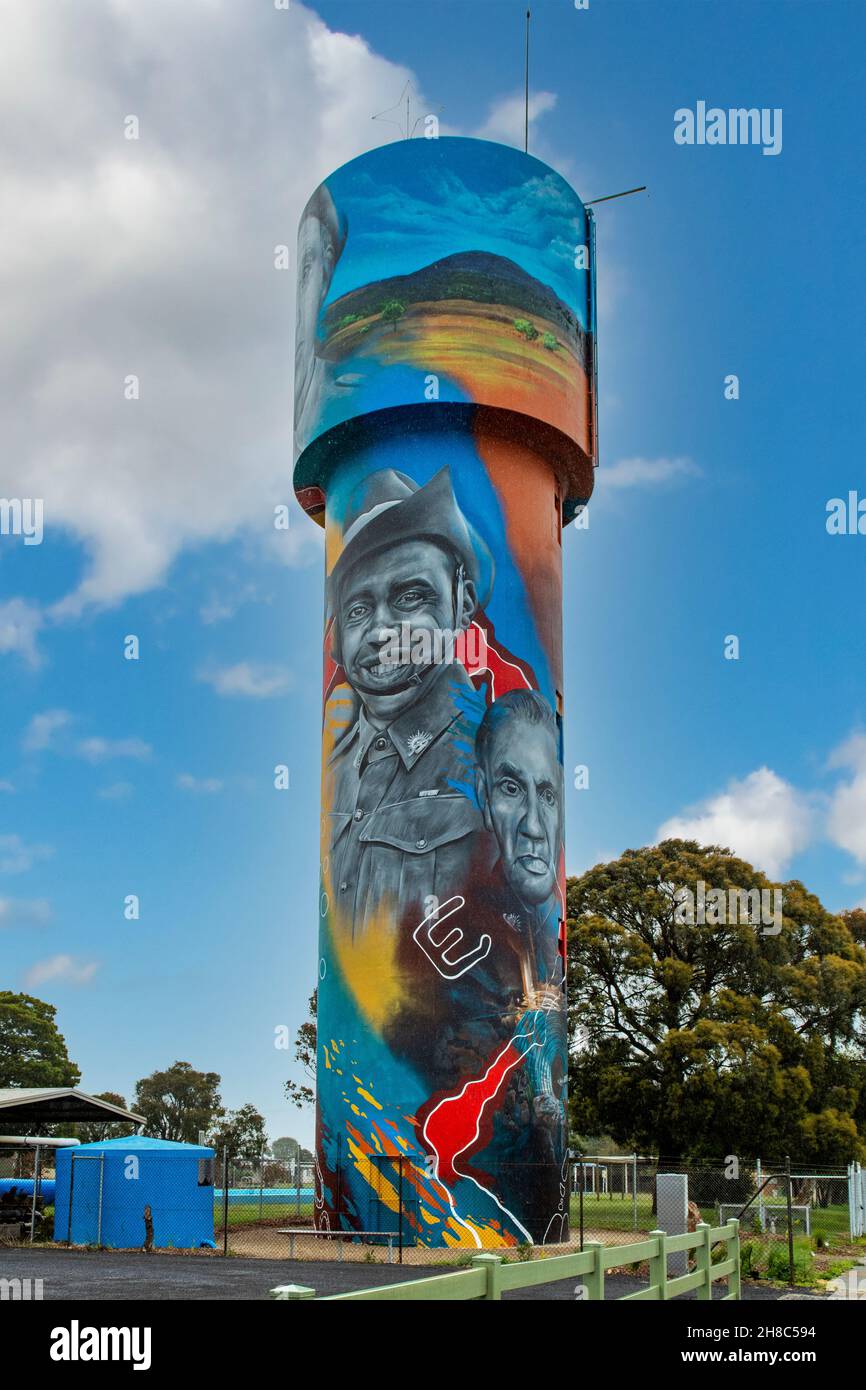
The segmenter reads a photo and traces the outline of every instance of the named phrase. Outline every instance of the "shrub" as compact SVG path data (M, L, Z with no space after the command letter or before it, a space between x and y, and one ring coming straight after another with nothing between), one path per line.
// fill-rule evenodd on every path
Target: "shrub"
M760 1277L760 1274L754 1263L756 1251L752 1242L742 1242L740 1248L740 1268L741 1278L746 1279L755 1279Z
M767 1266L768 1278L780 1281L787 1281L790 1276L789 1255L787 1241L771 1245L768 1255ZM813 1282L814 1276L812 1265L813 1255L807 1242L800 1238L794 1244L794 1267L793 1274L794 1282L803 1284Z
M532 1245L523 1241L517 1248L515 1253L517 1261L525 1262L532 1259L533 1249Z
M545 332L542 340L544 348L553 351L557 350L559 346L558 340L556 338L551 332Z
M513 325L516 331L524 336L528 341L532 341L538 338L539 332L529 320L522 318L513 320Z

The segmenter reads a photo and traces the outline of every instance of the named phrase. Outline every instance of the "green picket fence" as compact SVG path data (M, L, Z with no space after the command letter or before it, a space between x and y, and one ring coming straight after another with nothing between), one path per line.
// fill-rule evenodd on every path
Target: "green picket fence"
M505 1263L500 1255L485 1252L474 1257L470 1268L406 1282L329 1296L321 1301L375 1300L500 1300L503 1292L574 1278L583 1286L576 1296L589 1301L604 1301L606 1271L635 1263L649 1262L649 1286L623 1297L621 1301L664 1301L694 1289L699 1299L711 1299L713 1282L726 1278L729 1287L724 1300L740 1300L739 1222L733 1217L724 1226L714 1227L702 1222L693 1233L671 1236L661 1231L652 1231L646 1239L624 1246L606 1247L599 1243L588 1243L582 1252L526 1262ZM286 1285L271 1289L269 1297L280 1300L316 1299L315 1289L299 1285ZM668 1256L680 1252L694 1253L695 1271L670 1278L668 1274ZM714 1245L724 1244L722 1260L714 1259Z

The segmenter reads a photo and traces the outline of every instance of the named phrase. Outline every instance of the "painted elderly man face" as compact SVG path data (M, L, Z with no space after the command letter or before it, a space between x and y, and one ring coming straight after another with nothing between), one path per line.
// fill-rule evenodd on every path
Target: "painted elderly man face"
M521 901L530 907L545 902L556 890L561 830L562 780L555 737L551 726L511 716L502 720L493 732L485 748L483 764L478 771L478 792L487 828L496 836L507 880Z
M337 617L341 662L351 684L363 693L385 696L403 687L418 667L382 660L383 649L405 622L409 624L409 649L419 633L448 631L468 625L475 607L475 588L469 580L462 587L462 608L455 621L454 584L457 561L437 544L426 540L406 540L362 558L350 569L340 587Z

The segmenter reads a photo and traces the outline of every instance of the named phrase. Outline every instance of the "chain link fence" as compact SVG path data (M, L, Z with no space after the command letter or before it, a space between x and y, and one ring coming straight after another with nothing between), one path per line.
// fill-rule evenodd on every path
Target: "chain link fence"
M82 1154L65 1164L62 1182L55 1177L56 1152L45 1148L38 1159L32 1148L0 1148L0 1240L56 1239L74 1245L183 1250L191 1253L308 1261L329 1260L460 1267L476 1254L480 1244L472 1220L449 1222L445 1244L430 1245L431 1231L415 1157L375 1156L369 1164L365 1210L354 1213L352 1230L328 1229L322 1208L317 1209L315 1164L298 1157L287 1162L242 1163L225 1153L181 1167L166 1167L145 1200L126 1172L111 1183L98 1158ZM627 1245L657 1228L656 1179L661 1172L687 1175L690 1229L700 1220L718 1227L734 1216L740 1220L745 1277L787 1279L792 1268L799 1283L815 1256L853 1250L852 1241L866 1232L866 1176L855 1163L847 1168L741 1159L715 1164L691 1164L650 1155L584 1155L571 1161L567 1175L566 1218L550 1222L543 1242L511 1244L507 1258L562 1253L596 1242L606 1246ZM545 1230L542 1213L556 1208L556 1195L547 1190L539 1173L527 1165L496 1173L493 1186L499 1199L527 1214L537 1193L541 1209L532 1219L533 1230ZM349 1174L336 1174L337 1201L342 1182ZM61 1229L53 1229L56 1199Z
M4 1143L0 1147L0 1243L50 1239L53 1233L53 1212L55 1188L55 1166L54 1151L51 1147L37 1149L35 1145L16 1146Z

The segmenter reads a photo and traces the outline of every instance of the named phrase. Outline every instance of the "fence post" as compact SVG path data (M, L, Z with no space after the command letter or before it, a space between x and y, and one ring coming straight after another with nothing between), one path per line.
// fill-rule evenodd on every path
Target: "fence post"
M696 1225L696 1234L701 1236L701 1243L696 1249L695 1256L697 1269L703 1274L703 1281L696 1290L696 1296L698 1300L712 1300L712 1281L711 1268L712 1262L710 1232L711 1228L709 1223L701 1222Z
M399 1212L399 1251L398 1260L399 1264L403 1265L403 1246L404 1242L403 1235L404 1207L403 1154L397 1157L399 1178L398 1208Z
M605 1293L604 1245L599 1242L589 1242L585 1247L586 1251L591 1253L593 1257L593 1264L591 1270L585 1278L590 1301L604 1301Z
M472 1258L472 1266L484 1270L486 1277L486 1287L485 1300L501 1301L501 1275L502 1257L491 1253L483 1253Z
M33 1243L34 1238L38 1198L40 1194L41 1180L41 1153L40 1146L37 1142L35 1149L35 1154L33 1174L33 1198L31 1206L30 1243Z
M789 1275L789 1285L793 1286L795 1281L794 1274L794 1245L792 1203L792 1182L790 1156L786 1154L786 1202L788 1229Z
M737 1301L741 1301L741 1267L739 1229L739 1218L731 1217L726 1223L731 1232L731 1237L726 1243L726 1256L734 1258L735 1270L729 1278L729 1289Z
M581 1158L580 1167L579 1215L580 1233L580 1250L583 1251L584 1247L584 1199L585 1177L585 1164Z
M638 1227L638 1213L637 1192L638 1186L637 1155L635 1151L632 1156L632 1194L633 1216L633 1230L637 1231Z
M224 1148L223 1159L223 1223L224 1227L223 1234L223 1255L227 1257L228 1249L228 1225L229 1203L229 1191L228 1182L229 1178L228 1157L228 1151Z
M102 1230L103 1208L104 1176L104 1160L105 1154L103 1149L99 1156L98 1210L97 1221L97 1244L98 1248L102 1248Z
M765 1229L765 1218L763 1198L763 1182L762 1163L760 1157L756 1161L756 1180L758 1192L758 1213L760 1226L762 1233Z
M68 1220L67 1240L66 1241L67 1246L71 1245L71 1239L73 1215L73 1201L75 1162L75 1156L74 1151L70 1156L70 1174Z
M667 1287L667 1232L660 1230L650 1231L650 1238L657 1242L657 1254L650 1258L649 1265L649 1281L651 1286L657 1286L659 1290L658 1300L667 1301L668 1296Z
M299 1285L283 1285L271 1289L268 1296L272 1299L285 1300L314 1299L316 1295L315 1288Z

